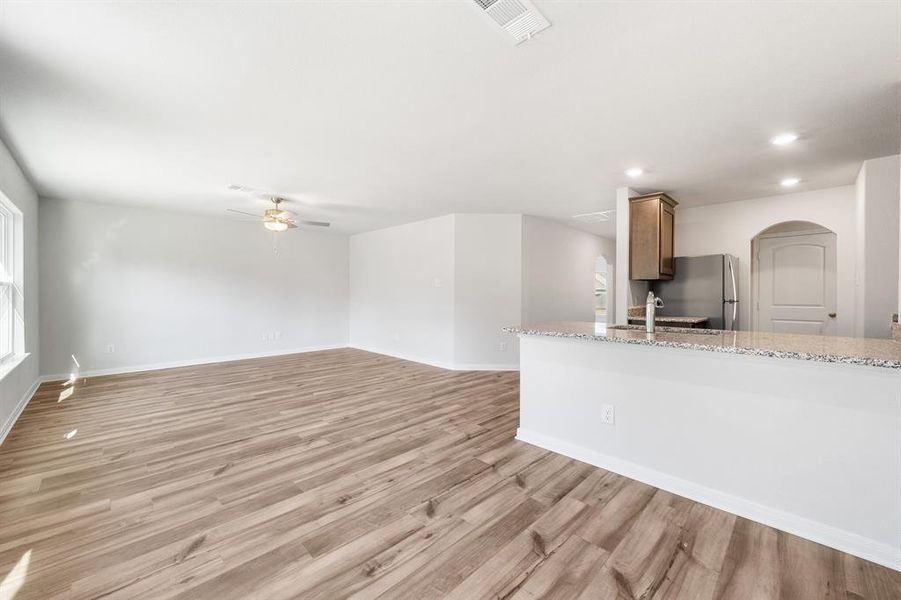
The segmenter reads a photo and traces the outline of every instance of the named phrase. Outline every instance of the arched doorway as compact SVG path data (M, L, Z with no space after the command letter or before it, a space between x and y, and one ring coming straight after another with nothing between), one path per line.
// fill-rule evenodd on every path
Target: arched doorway
M595 312L595 323L608 323L610 312L609 307L611 295L610 290L610 283L611 279L609 271L609 264L604 256L600 256L596 258L594 278Z
M837 249L837 237L834 232L816 223L804 221L786 221L766 228L753 238L751 243L752 315L752 326L755 330L768 332L831 335L837 335L837 286L836 281Z

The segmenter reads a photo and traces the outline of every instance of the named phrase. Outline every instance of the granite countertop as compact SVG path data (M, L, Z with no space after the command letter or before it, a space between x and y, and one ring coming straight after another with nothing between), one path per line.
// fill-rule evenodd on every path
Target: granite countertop
M901 369L901 343L890 339L855 338L742 331L730 331L668 327L657 327L656 333L650 334L639 328L634 329L611 327L590 322L557 322L517 327L508 327L503 330L514 334L572 338L594 341L670 347L717 352L870 366L897 369Z
M703 323L709 320L708 317L694 316L678 316L656 315L655 320L657 322L664 322L686 324L691 325L695 325ZM628 319L636 322L645 323L646 319L644 314L637 316L629 316Z
M696 316L672 316L661 314L656 314L656 322L666 322L693 325L697 325L709 320L708 317ZM637 305L628 307L628 320L645 323L646 319L646 308L642 305Z

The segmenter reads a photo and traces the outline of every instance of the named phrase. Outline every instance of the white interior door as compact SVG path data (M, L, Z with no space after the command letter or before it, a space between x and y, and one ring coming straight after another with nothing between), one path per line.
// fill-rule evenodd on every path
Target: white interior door
M831 231L760 238L758 245L758 328L762 331L789 333L832 335L836 334L836 235Z

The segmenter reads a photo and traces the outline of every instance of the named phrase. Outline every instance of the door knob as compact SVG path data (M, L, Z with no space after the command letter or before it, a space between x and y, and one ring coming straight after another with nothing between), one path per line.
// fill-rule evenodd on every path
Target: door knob
M828 313L829 318L836 318L837 314L838 313L832 312L830 313Z

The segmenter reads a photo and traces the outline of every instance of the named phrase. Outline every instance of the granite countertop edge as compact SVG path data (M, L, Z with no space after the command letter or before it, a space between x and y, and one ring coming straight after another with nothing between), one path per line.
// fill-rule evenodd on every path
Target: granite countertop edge
M644 339L559 331L541 330L518 327L504 327L502 331L513 334L580 339L590 341L620 343L624 344L665 347L764 357L857 365L884 368L901 369L901 360L886 359L871 357L849 356L821 353L812 353L741 346L728 346L698 343L681 342L657 339L653 340Z

